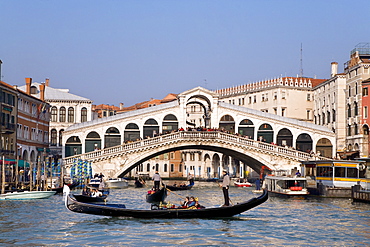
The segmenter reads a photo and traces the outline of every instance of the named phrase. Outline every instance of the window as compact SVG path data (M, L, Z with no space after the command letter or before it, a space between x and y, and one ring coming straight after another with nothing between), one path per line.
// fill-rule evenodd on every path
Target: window
M59 143L58 141L60 147L61 145L62 147L62 140L64 129L61 129L59 132Z
M363 115L365 119L368 117L368 107L366 106L364 106L363 111Z
M81 110L81 122L86 122L87 120L87 108L85 107L84 106Z
M57 131L56 129L52 129L51 132L51 138L50 143L51 141L50 145L52 146L56 146L57 144Z
M311 101L311 94L308 93L307 96L307 101Z
M348 116L346 117L351 117L351 107L349 103L347 106L347 114Z
M282 93L282 99L285 99L286 97L286 92L284 90Z
M164 164L164 172L167 172L167 164Z
M53 122L57 122L57 107L53 106L51 109L51 121Z
M68 121L69 123L73 123L74 121L74 108L73 107L69 107L68 110Z
M363 96L368 96L368 87L364 87L362 91L364 92L362 92Z
M274 92L274 100L277 100L277 92Z
M147 163L147 172L150 172L150 163Z
M310 110L306 110L306 117L309 121L310 117L310 113L311 111Z
M348 125L347 128L347 135L350 136L351 136L351 125Z
M255 94L253 101L253 103L256 103L256 96Z
M59 111L59 122L66 122L66 109L65 107L61 107Z
M174 172L174 164L171 164L170 167L170 171L173 172Z
M286 108L282 108L281 110L282 116L285 116L285 112Z
M350 98L351 94L351 86L348 86L348 95Z
M357 116L358 114L358 103L356 102L354 102L354 116Z
M252 97L250 95L249 100L249 104L253 103L252 102Z
M336 112L334 108L332 111L332 121L335 122L336 120Z

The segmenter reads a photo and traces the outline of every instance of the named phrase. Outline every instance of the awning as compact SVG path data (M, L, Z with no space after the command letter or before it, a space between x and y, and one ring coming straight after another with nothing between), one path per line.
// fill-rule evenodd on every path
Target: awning
M25 167L26 164L26 167L29 167L29 163L24 161L25 160L18 160L18 166L19 167ZM15 165L17 162L15 159L5 159L5 164L8 165ZM0 159L0 165L2 165L3 161L3 159Z

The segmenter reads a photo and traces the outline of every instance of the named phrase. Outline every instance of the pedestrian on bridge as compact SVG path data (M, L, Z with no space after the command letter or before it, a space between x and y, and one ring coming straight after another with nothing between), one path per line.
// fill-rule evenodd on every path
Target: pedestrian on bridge
M161 178L158 171L156 171L152 178L152 179L154 182L154 189L155 191L159 190L161 179Z

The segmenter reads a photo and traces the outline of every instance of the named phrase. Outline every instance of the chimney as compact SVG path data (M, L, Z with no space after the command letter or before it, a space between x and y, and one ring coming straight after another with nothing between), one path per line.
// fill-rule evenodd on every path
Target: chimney
M122 110L124 106L124 103L120 103L120 107L119 105L120 109L121 110Z
M45 84L48 88L49 86L49 78L46 78L45 80Z
M336 62L332 62L331 65L331 77L334 77L338 72L338 63Z
M41 83L39 87L40 93L40 100L44 101L45 97L45 83Z
M26 84L26 92L29 96L31 92L31 90L32 78L25 78Z

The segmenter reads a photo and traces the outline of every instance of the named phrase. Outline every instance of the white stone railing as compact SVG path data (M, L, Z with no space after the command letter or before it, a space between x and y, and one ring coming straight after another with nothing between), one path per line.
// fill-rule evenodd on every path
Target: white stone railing
M257 141L243 137L234 134L230 134L218 131L181 131L173 133L165 135L124 144L117 146L73 156L68 157L63 159L63 164L66 165L72 164L77 159L88 160L92 160L104 157L115 156L115 155L129 151L135 151L139 149L150 147L160 144L176 141L198 141L217 140L221 140L232 143L248 146L278 154L290 158L294 157L303 160L311 159L313 156L305 152L298 151L293 149ZM322 157L314 157L317 159L326 159Z

